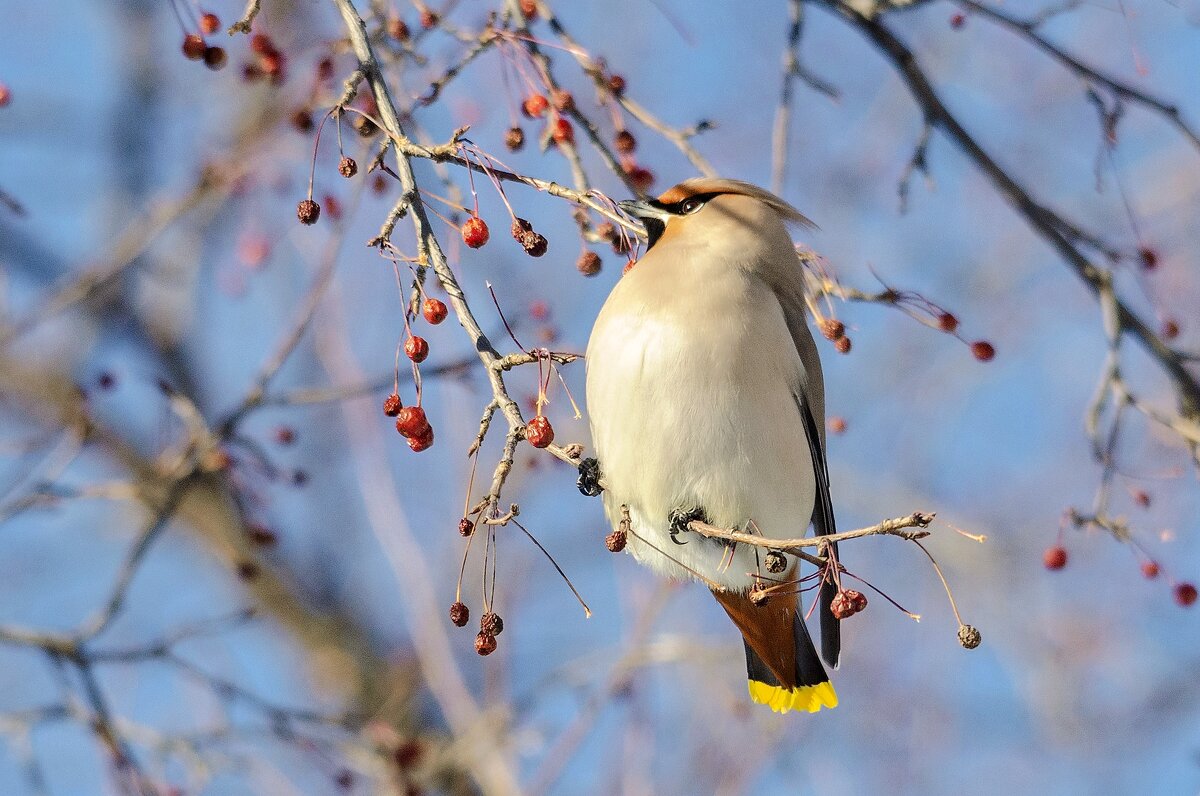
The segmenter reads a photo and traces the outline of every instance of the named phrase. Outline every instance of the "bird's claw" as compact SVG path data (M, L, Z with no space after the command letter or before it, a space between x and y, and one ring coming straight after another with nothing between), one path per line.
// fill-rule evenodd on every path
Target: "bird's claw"
M594 458L586 458L581 461L578 467L577 487L582 494L589 497L597 496L603 491L600 485L601 473L598 461Z
M669 534L672 542L678 545L683 545L688 542L678 540L678 535L689 531L688 524L695 519L707 523L707 513L701 508L697 507L686 510L676 509L669 515Z

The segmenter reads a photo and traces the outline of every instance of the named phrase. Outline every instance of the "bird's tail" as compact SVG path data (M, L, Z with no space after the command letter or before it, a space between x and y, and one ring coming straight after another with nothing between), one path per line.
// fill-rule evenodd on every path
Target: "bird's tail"
M832 708L837 706L837 695L820 659L799 609L797 595L773 595L765 606L754 606L745 593L727 592L713 592L716 598L742 632L745 646L750 697L754 702L767 705L774 711L782 713L793 711L817 712L823 707Z

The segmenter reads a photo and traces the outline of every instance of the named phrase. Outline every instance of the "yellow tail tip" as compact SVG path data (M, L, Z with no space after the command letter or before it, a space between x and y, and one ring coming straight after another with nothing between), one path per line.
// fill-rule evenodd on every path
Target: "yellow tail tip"
M800 686L793 690L756 681L748 681L750 695L753 702L769 706L774 712L785 713L793 711L815 713L823 708L835 708L838 703L838 698L831 682L827 681L814 686Z

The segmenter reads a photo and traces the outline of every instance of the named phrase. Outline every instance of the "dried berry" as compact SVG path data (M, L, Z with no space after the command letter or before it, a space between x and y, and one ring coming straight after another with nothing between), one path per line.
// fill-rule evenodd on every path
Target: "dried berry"
M995 355L994 347L988 341L976 341L971 346L971 350L974 357L981 362L987 362L993 359Z
M407 442L411 450L415 452L421 452L432 446L434 439L433 429L427 426L422 433L416 436L406 438Z
M412 438L420 435L430 427L425 411L420 406L408 406L400 409L397 414L396 425L397 431L406 438Z
M822 333L828 340L835 341L841 338L845 335L845 326L841 321L834 319L825 319L820 324L820 328Z
M216 46L210 46L205 49L203 56L205 64L210 70L217 71L223 68L227 62L227 54L223 47Z
M219 18L215 13L207 12L200 17L200 28L203 34L208 35L215 34L220 28L220 22Z
M508 129L505 136L505 145L511 151L516 152L523 148L525 141L525 135L522 128L514 126Z
M973 626L969 625L963 625L959 627L958 638L962 646L967 649L974 649L980 646L982 638L979 630Z
M346 156L340 158L338 169L340 174L347 179L354 177L357 173L358 169L356 161L353 158Z
M636 140L633 135L626 130L620 130L617 134L614 140L614 147L619 153L626 154L632 154L636 149Z
M773 550L768 552L765 558L765 567L769 573L778 574L785 571L787 564L785 555L782 552Z
M625 549L627 542L627 532L621 528L617 528L605 537L605 545L610 552L617 553Z
M569 120L560 116L554 121L551 134L554 141L559 144L573 144L575 140L573 124Z
M854 613L858 613L864 610L867 606L868 600L862 592L855 590L846 590L844 593L851 604Z
M458 529L461 536L468 537L473 534L475 526L473 522L468 518L465 517L459 520Z
M754 606L759 607L765 606L769 600L769 594L762 584L755 583L749 591L748 596L749 600Z
M541 257L548 251L548 242L546 238L540 234L535 233L530 240L523 245L527 254L534 257Z
M391 417L396 417L400 412L403 407L401 400L398 394L394 393L387 396L383 403L383 411L386 416Z
M1177 585L1174 591L1174 596L1177 603L1181 606L1188 607L1195 603L1197 599L1197 589L1193 584L1185 582Z
M848 354L852 347L852 342L850 338L846 336L844 336L837 339L834 343L835 350L839 353L844 354Z
M319 204L311 199L306 199L299 202L297 209L297 216L301 223L308 225L315 224L319 218L321 209Z
M1061 570L1066 566L1068 559L1068 554L1065 548L1061 546L1054 546L1045 550L1043 557L1043 563L1046 568L1050 570Z
M187 34L184 39L182 46L182 51L186 58L190 60L200 60L204 58L206 48L206 44L201 36L197 34Z
M846 596L846 592L839 592L832 600L830 604L830 611L835 618L839 619L844 619L853 615L854 611L852 603Z
M1158 563L1152 560L1147 560L1141 564L1141 571L1144 577L1148 579L1155 579L1160 573L1160 569Z
M601 272L602 263L601 258L596 253L589 251L585 251L580 256L576 264L578 271L585 276L594 276Z
M480 631L477 635L475 641L475 648L478 654L485 657L495 651L497 644L495 636Z
M549 102L545 96L541 94L533 94L524 100L522 104L522 109L525 115L531 118L538 118L545 114L549 106Z
M502 618L497 614L493 612L489 612L482 615L480 623L481 631L482 632L497 636L503 632L504 626Z
M428 343L424 338L417 336L411 336L405 342L404 348L406 356L416 363L421 363L427 358L429 351L429 347Z
M477 216L473 216L463 224L461 232L464 243L470 248L477 249L486 244L489 240L490 234L487 224L482 219Z
M463 602L455 602L450 607L450 617L453 624L459 627L465 626L469 620L469 609Z
M443 322L448 315L448 309L444 302L435 298L428 298L423 302L422 309L423 316L427 322L433 325L437 325Z
M546 448L553 442L554 436L554 431L548 419L543 416L537 416L530 420L525 429L525 437L534 448Z
M624 92L626 88L626 80L620 75L614 74L609 76L607 84L610 92L615 96L620 97Z
M948 333L952 333L956 331L958 326L958 319L952 314L948 312L941 312L937 319L939 328L943 331Z

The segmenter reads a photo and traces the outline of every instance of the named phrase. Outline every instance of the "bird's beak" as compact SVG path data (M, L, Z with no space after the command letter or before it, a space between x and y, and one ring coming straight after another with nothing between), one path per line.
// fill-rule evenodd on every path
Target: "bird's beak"
M649 220L656 220L664 223L670 214L666 211L644 200L627 200L618 202L618 207L628 215L644 221Z

